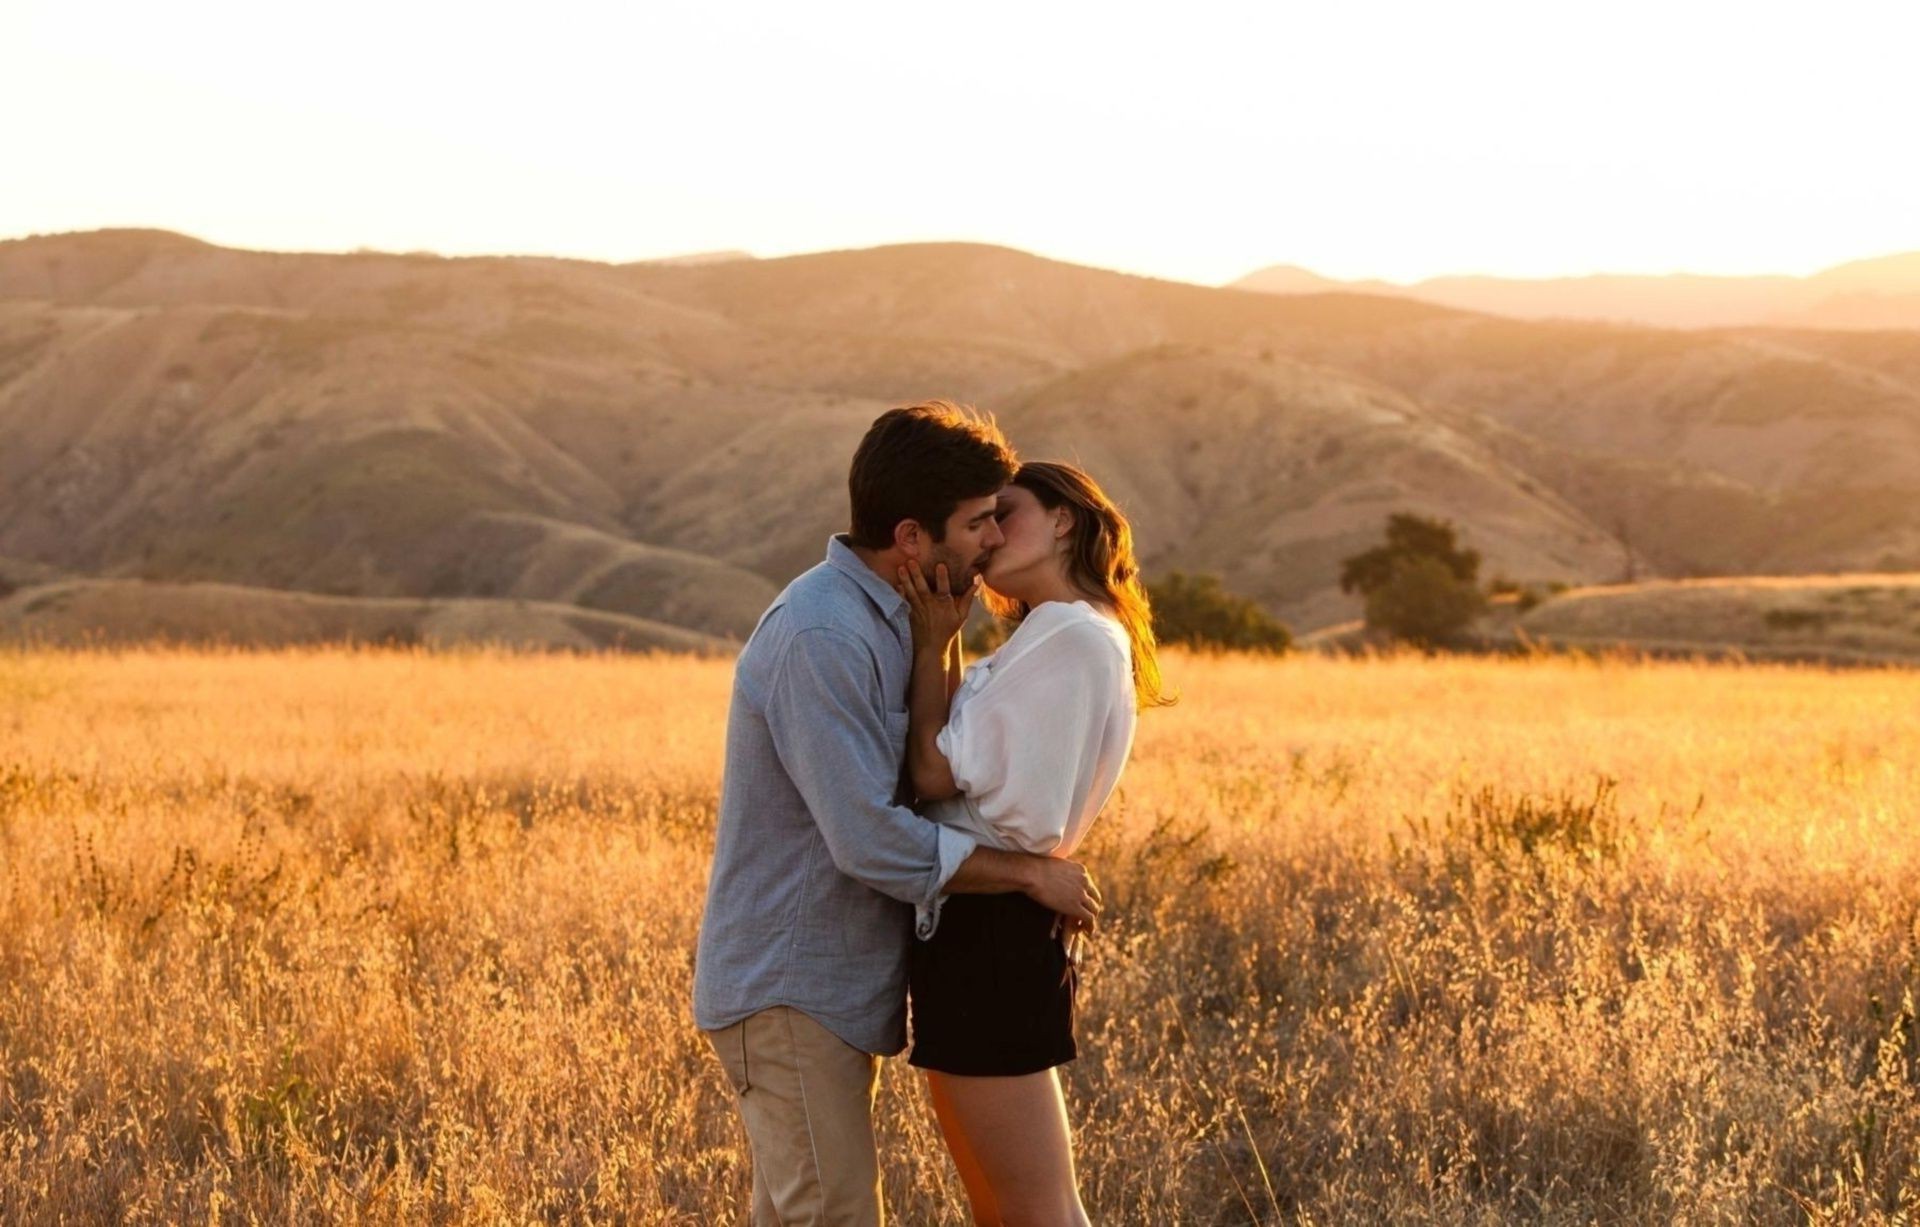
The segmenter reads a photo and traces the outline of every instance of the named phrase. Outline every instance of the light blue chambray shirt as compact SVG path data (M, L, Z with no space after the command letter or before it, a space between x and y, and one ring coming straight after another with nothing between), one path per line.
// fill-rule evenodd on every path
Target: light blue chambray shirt
M905 600L856 556L844 534L831 538L825 561L793 580L764 614L737 660L730 706L714 856L696 956L693 1012L698 1026L712 1031L779 1004L797 1008L861 1051L891 1055L905 1047L906 962L917 908L929 914L946 883L977 845L966 833L926 820L902 803L912 634Z

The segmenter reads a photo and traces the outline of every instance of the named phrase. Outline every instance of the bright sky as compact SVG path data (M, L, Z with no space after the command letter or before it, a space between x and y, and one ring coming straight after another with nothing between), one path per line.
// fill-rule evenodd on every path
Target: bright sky
M515 4L350 0L298 5L248 0L0 0L0 237L128 224L176 229L222 244L271 249L546 253L621 260L730 247L767 255L921 240L991 241L1081 263L1215 284L1272 263L1296 263L1333 276L1407 280L1454 271L1529 276L1605 271L1808 272L1843 260L1919 248L1920 4L1797 0L1793 3L1285 0L1239 3L909 3L540 0Z

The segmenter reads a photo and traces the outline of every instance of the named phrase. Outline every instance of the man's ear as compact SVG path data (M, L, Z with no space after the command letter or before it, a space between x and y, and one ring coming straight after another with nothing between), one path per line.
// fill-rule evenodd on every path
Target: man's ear
M913 519L903 519L895 524L893 545L909 558L918 561L926 545L926 536L920 524Z

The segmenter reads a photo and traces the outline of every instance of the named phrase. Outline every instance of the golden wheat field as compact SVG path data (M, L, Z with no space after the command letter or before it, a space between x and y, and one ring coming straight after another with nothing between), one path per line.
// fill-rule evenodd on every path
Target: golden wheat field
M1920 1033L1920 673L1584 660L1175 656L1167 664L1182 703L1145 716L1135 758L1087 853L1110 904L1084 977L1080 1058L1066 1074L1087 1206L1098 1223L1900 1222L1920 1199ZM688 1012L690 965L717 794L728 660L317 649L263 653L159 650L0 652L0 1222L738 1222L749 1186L744 1139ZM900 1223L963 1223L965 1205L908 1068L889 1064L879 1109L889 1208Z

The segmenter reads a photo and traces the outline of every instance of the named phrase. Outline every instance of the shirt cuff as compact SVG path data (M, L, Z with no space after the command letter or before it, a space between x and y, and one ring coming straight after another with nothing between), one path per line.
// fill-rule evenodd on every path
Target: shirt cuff
M936 929L945 895L942 890L978 845L972 837L954 828L936 824L937 850L937 874L931 897L916 907L915 935L922 940L930 938Z

